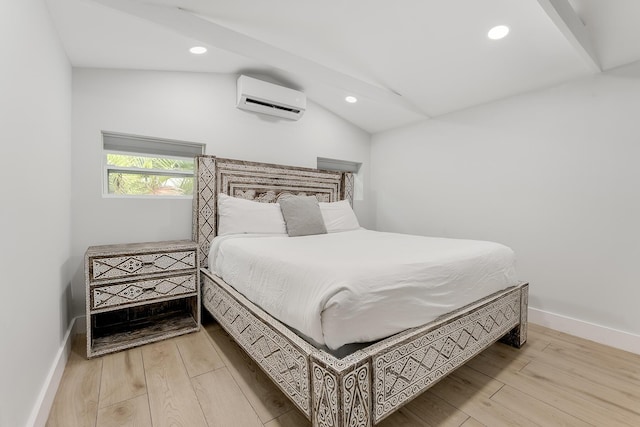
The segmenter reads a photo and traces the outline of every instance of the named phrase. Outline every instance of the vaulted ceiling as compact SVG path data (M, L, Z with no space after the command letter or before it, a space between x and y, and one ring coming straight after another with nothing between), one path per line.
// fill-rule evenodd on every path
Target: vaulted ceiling
M72 66L81 67L206 72L246 74L267 79L304 91L310 99L369 132L374 133L521 93L547 87L640 60L640 0L400 0L333 0L315 1L293 0L46 0ZM508 36L500 40L490 40L487 31L495 25L507 25L510 29ZM210 50L199 57L189 53L188 48L202 44ZM345 95L355 95L359 100L355 105L344 102Z

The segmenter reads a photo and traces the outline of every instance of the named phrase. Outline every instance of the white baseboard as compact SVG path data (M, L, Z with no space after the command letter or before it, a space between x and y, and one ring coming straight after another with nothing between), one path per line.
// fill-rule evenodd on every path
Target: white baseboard
M68 359L71 351L71 346L72 338L78 331L77 325L84 323L84 316L77 317L72 320L65 334L61 345L58 351L34 406L30 417L26 425L33 427L44 427L50 411Z
M552 329L582 338L586 339L640 355L640 336L630 333L587 322L530 307L528 308L528 321Z

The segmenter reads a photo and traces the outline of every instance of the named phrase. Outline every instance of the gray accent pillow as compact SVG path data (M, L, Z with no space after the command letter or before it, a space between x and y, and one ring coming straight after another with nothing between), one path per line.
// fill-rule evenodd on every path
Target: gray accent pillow
M285 222L288 235L292 237L321 234L327 234L326 228L316 196L290 196L281 198L278 200Z

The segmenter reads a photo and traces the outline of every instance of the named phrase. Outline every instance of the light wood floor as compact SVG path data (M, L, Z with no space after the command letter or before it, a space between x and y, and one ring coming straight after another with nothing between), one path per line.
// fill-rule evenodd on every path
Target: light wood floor
M76 339L47 423L48 427L167 426L177 427L222 426L310 426L309 422L301 414L215 322L210 321L201 332L90 360L85 360L84 335ZM519 350L497 343L381 423L382 426L543 426L640 426L640 357L534 325L530 325L528 343Z

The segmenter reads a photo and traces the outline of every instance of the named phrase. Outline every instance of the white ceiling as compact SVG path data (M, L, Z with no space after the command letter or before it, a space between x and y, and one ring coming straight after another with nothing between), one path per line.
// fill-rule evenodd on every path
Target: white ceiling
M549 86L640 60L640 0L398 0L327 0L314 2L299 0L46 0L72 66L83 67L233 73L260 76L303 91L314 101L371 133L378 132L516 94ZM486 37L487 30L498 24L508 25L512 30L504 40L492 41ZM200 57L188 53L188 47L205 44L210 50ZM359 102L353 105L343 102L347 94L357 95Z

